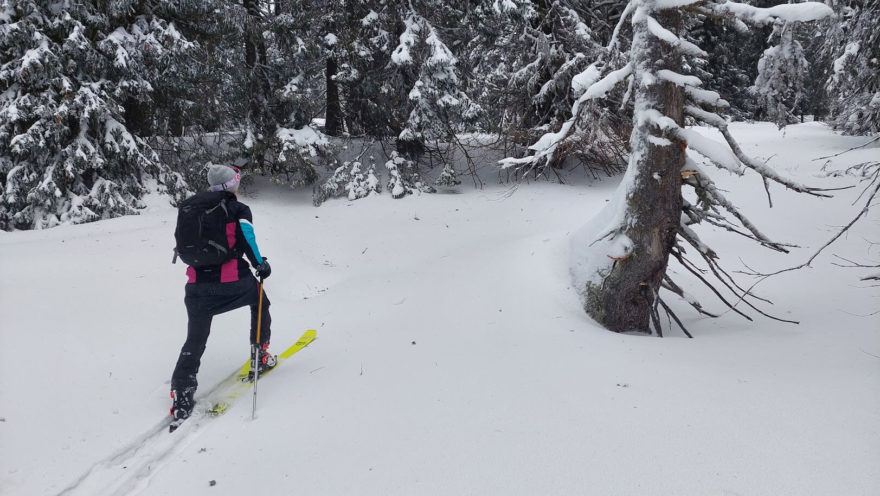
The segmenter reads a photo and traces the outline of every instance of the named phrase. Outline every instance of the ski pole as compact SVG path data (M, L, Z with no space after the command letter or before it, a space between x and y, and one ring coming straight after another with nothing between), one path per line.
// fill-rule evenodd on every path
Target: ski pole
M253 358L254 386L253 397L252 420L254 420L255 416L257 400L257 389L259 374L259 361L261 326L262 309L263 299L263 278L261 277L258 289L259 293L257 326L256 333L256 341L254 345L252 345Z

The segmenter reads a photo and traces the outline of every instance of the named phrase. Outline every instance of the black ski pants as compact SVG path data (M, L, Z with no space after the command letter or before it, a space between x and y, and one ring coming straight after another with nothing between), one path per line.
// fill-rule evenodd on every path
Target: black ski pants
M235 282L223 283L191 283L186 285L185 301L188 317L187 338L181 350L171 381L171 389L179 390L198 387L197 375L210 331L213 316L246 306L251 306L250 344L255 344L258 315L259 295L259 285L254 277L248 277ZM270 302L263 291L262 316L260 320L260 344L269 343L271 335L271 317L269 311Z

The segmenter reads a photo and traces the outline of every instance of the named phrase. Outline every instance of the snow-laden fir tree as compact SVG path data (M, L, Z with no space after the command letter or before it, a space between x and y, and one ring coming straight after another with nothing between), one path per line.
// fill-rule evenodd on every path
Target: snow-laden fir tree
M694 250L698 258L736 298L760 312L752 303L753 296L738 286L719 265L717 252L701 241L695 227L703 222L742 234L773 250L786 251L786 245L768 237L731 202L703 171L702 165L710 165L741 175L749 170L795 191L818 195L820 191L791 181L764 164L746 155L728 130L726 121L715 112L728 104L715 92L703 89L701 79L684 71L683 59L707 57L706 51L689 41L686 27L693 26L692 16L728 16L754 23L818 20L831 14L830 9L816 2L762 9L735 2L679 0L630 0L605 54L576 77L580 89L569 119L559 133L548 133L532 146L537 157L547 156L572 132L579 117L592 100L606 96L615 86L624 85L633 100L634 111L630 161L619 189L605 209L595 216L573 239L572 273L588 314L605 327L615 331L649 331L651 323L660 334L659 306L675 317L660 297L661 287L684 297L684 290L666 271L670 254L686 269L709 284L693 261L685 257L685 244ZM684 126L685 117L719 129L725 143L712 140ZM702 158L702 164L688 158L685 152L689 148ZM706 313L697 301L690 301L700 311ZM625 31L625 20L630 20L631 31ZM733 311L743 313L728 303Z
M161 57L189 47L172 25L152 16L123 16L131 7L130 2L108 2L100 8L90 2L63 1L52 3L23 0L3 0L0 4L0 176L0 230L45 228L64 223L79 223L138 212L150 178L157 180L161 189L179 195L186 193L183 180L159 162L154 152L126 126L125 103L149 101L153 86L144 76ZM131 113L128 120L141 117Z
M773 26L760 26L748 25L735 18L711 16L702 16L695 19L696 25L688 30L693 42L705 50L709 56L695 59L686 57L685 68L703 81L705 89L715 91L723 96L730 104L726 111L727 116L734 120L749 120L755 118L756 102L755 94L750 90L757 76L758 61L767 48Z
M623 7L621 2L583 2L560 0L542 2L512 1L502 2L481 2L472 17L475 35L469 45L475 94L487 110L490 129L503 135L517 146L511 152L521 150L549 131L558 131L565 125L574 97L574 76L580 73L598 56L603 42L610 38L614 19L619 18ZM511 164L520 176L530 171L544 176L563 164L568 157L576 157L581 164L591 167L606 168L622 161L626 151L626 140L630 124L614 102L598 102L579 123L578 132L570 134L565 142L550 153L535 159Z
M337 25L334 34L336 42L331 53L336 61L337 69L334 80L338 88L344 129L349 136L364 136L380 140L397 135L392 126L398 119L393 117L399 106L392 96L382 93L389 68L391 53L397 42L395 34L399 21L399 8L397 3L378 0L346 0L345 22ZM337 20L344 14L335 14Z
M766 49L758 63L758 75L751 89L757 98L756 119L774 121L780 127L798 122L798 115L804 115L803 107L807 104L806 81L809 76L809 64L806 60L803 47L795 34L798 24L791 22L784 22L774 27L772 38L776 40L776 44Z
M398 44L391 53L391 62L399 74L389 81L412 83L395 89L388 88L387 92L407 90L407 115L397 138L396 148L403 155L412 160L417 160L424 151L428 142L453 139L455 133L464 129L462 125L475 123L481 110L462 89L464 85L459 78L456 68L457 59L441 38L436 28L424 17L411 9L404 20L405 27Z
M850 134L870 134L880 132L880 30L877 23L880 18L880 3L875 0L827 0L837 13L837 18L825 22L825 43L821 50L833 63L826 85L827 94L830 100L830 118L833 126Z
M244 0L244 15L238 15L239 46L243 51L243 66L238 68L237 93L248 105L238 120L242 125L240 148L243 165L271 177L274 181L298 185L310 184L318 177L314 167L314 160L329 151L330 145L326 137L312 123L323 103L320 96L323 78L319 35L321 30L311 22L318 6L313 2L294 0L267 2L263 0Z

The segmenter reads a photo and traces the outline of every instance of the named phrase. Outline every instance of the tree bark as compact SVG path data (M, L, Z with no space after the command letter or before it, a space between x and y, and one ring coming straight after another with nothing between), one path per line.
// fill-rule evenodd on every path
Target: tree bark
M656 71L665 68L682 74L680 56L675 49L662 43L648 31L645 20L634 24L634 39L631 54L635 93L635 115L631 141L633 152L629 167L634 168L635 176L626 199L626 210L622 232L631 240L631 250L625 258L615 261L611 271L601 284L588 284L585 305L586 312L604 327L617 332L633 331L650 332L650 323L656 295L666 270L669 255L675 241L680 221L682 205L681 190L681 173L685 160L685 144L670 133L665 133L645 117L644 111L654 109L683 126L684 91L681 87L657 78ZM658 19L664 26L674 26L676 14L659 14ZM657 139L649 140L651 136L665 138L667 144Z
M332 136L338 136L340 133L342 112L339 95L338 85L333 79L337 72L337 64L336 60L333 56L329 56L326 61L326 102L325 125L325 134Z

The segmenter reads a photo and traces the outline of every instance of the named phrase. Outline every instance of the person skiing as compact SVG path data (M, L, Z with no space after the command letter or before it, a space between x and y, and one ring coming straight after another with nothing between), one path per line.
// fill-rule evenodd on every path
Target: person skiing
M261 280L271 276L271 266L261 254L256 241L250 208L236 198L242 174L239 169L222 165L210 165L207 171L208 191L198 193L180 205L183 211L184 204L218 206L224 207L225 215L218 229L222 229L229 251L228 260L218 265L189 264L186 271L187 277L184 300L188 316L187 337L181 349L171 380L171 395L173 402L170 413L175 420L187 419L191 414L195 404L194 395L198 385L197 375L214 316L245 306L251 306L250 344L259 346L259 373L271 368L277 363L276 357L268 352L271 330L270 303L264 291L260 321L260 342L256 344L260 285L242 256L247 258ZM176 257L181 245L180 231L187 228L181 222L179 214L175 236L179 241L175 251ZM202 231L206 222L200 219L197 223L197 229L189 226L189 230ZM191 263L181 254L185 262Z

